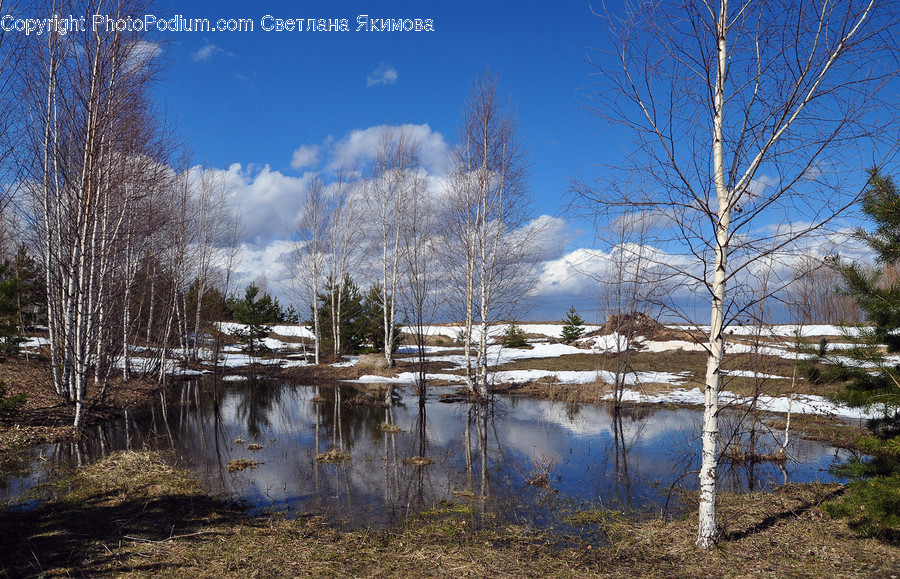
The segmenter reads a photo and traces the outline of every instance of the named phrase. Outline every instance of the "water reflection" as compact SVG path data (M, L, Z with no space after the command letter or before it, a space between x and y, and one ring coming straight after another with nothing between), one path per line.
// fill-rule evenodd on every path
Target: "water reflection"
M448 404L422 397L413 389L398 388L378 396L361 395L351 385L297 386L269 380L216 381L208 379L180 384L143 408L127 412L123 419L102 425L80 443L50 445L36 450L47 460L37 461L38 469L60 463L82 464L115 450L152 448L169 451L182 463L191 467L209 490L245 500L255 509L286 509L296 513L319 513L346 527L392 523L411 512L447 501L471 504L475 512L492 512L544 526L554 524L559 508L586 505L641 510L658 510L666 501L672 484L692 488L696 482L700 412L695 410L648 407L614 410L612 406L578 405L498 396L492 406L463 402ZM832 447L794 437L786 463L754 462L722 466L721 488L740 490L765 488L788 481L831 480L825 470L837 453ZM723 413L723 442L761 454L779 445L773 433L757 429L741 435L741 415ZM12 496L39 476L10 476L2 480L4 496ZM244 458L260 462L257 468L229 473L229 461ZM347 461L321 462L316 458L333 449L351 456Z

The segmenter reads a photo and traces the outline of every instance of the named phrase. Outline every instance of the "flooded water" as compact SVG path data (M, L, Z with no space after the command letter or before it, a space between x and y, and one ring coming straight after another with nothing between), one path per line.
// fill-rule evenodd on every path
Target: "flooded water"
M268 380L223 382L216 388L210 380L180 383L151 404L96 429L81 443L37 447L30 474L10 474L0 480L6 501L45 476L52 465L64 463L84 464L119 449L157 449L169 451L180 463L189 467L210 491L245 501L255 510L286 510L293 514L318 513L344 528L393 523L413 511L451 502L469 505L476 511L546 527L557 524L561 514L582 507L602 507L651 512L664 508L672 488L696 488L701 412L692 409L638 408L614 414L609 406L570 404L499 396L489 408L465 402L445 403L430 395L422 409L411 389L398 388L389 407L360 404L352 385L300 386ZM730 490L764 489L787 482L831 481L827 468L842 453L826 445L793 437L787 463L723 464L719 487ZM765 453L777 448L773 435L764 431L732 437L727 432L742 431L735 414L722 416L724 438ZM317 461L317 456L334 448L350 456L348 461L331 463ZM247 458L261 463L255 468L230 472L229 461Z

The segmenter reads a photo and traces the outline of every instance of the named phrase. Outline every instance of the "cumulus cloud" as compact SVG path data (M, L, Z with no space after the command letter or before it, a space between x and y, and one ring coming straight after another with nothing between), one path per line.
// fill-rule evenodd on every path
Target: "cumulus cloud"
M245 168L237 162L220 173L231 193L230 201L241 222L242 230L241 242L258 247L263 247L280 238L287 238L291 230L296 224L303 205L304 193L311 177L308 173L298 177L287 176L272 169L267 165L259 169L252 167Z
M611 247L608 251L589 248L575 249L557 258L545 261L534 292L534 301L542 312L562 311L573 304L580 309L598 310L598 297L618 283L632 284L635 279L626 271L636 255L640 255L647 268L641 276L653 279L653 290L664 295L664 301L679 307L694 297L698 288L697 283L684 274L677 274L673 277L666 277L659 274L678 271L694 275L702 275L702 265L681 255L667 253L651 246L631 243L625 243ZM554 315L543 314L541 319L554 319ZM643 288L643 281L640 289L642 293L651 287Z
M363 165L372 159L383 138L384 132L392 128L408 132L418 143L420 157L429 172L440 175L446 172L448 165L450 153L450 147L441 134L432 130L428 124L405 124L398 127L392 127L388 125L381 125L352 131L333 145L329 168L334 169L343 166L350 166Z
M541 215L526 224L515 233L528 241L534 252L528 257L534 262L542 262L558 258L562 253L562 249L570 244L572 235L571 226L563 219L546 215Z
M293 243L288 240L276 240L263 247L259 247L247 244L241 244L241 259L235 271L238 286L246 285L264 276L268 285L267 291L273 295L288 298L290 294L290 274L285 264L286 259L293 250Z
M367 75L367 87L370 87L380 85L387 85L394 84L398 79L398 74L395 68L392 66L382 62L372 72Z
M297 170L305 168L318 166L319 160L319 146L314 146L303 145L295 150L292 156L291 167Z
M580 248L570 252L558 258L546 261L535 292L537 296L557 295L569 299L587 294L597 285L597 280L606 277L610 262L609 254L597 249Z

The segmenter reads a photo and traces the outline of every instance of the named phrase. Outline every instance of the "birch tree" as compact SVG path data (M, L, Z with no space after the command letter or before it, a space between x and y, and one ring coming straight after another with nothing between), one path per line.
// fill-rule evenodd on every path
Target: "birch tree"
M414 341L417 348L417 384L419 389L420 405L424 408L426 389L426 349L427 327L433 320L438 308L438 298L439 292L436 286L439 282L437 245L440 241L437 212L434 203L425 190L424 176L414 177L421 182L413 187L415 193L408 203L406 225L403 236L404 273L401 306L412 331Z
M359 223L362 217L360 209L362 202L358 184L352 177L356 172L341 166L327 191L327 211L328 215L326 233L328 247L327 264L328 278L334 284L341 284L362 258L358 249L363 237ZM344 314L343 291L329 292L333 349L334 356L340 356L342 349L342 338L341 331Z
M40 42L32 45L26 83L33 119L29 162L37 228L46 277L53 380L58 394L75 405L74 428L82 428L88 383L103 376L109 364L98 344L109 335L105 329L114 309L111 287L119 246L125 234L127 218L140 191L128 179L129 160L153 153L147 145L154 142L153 115L146 91L154 74L156 49L136 34L96 28L63 40L55 29L47 32ZM94 14L101 7L87 1L70 5L71 13ZM112 15L127 14L141 6L120 4L104 8Z
M292 292L298 302L298 311L302 308L301 303L310 306L313 316L314 362L319 365L321 354L321 322L319 318L318 296L323 287L323 278L327 268L329 214L325 186L320 176L315 176L309 183L306 191L305 202L294 239L294 250L287 265L291 271Z
M14 162L16 149L21 143L22 126L21 121L25 118L20 107L20 67L25 62L23 49L24 35L13 30L6 31L0 26L0 100L5 112L0 118L0 178L3 185L0 189L0 217L13 199L16 187L12 184L19 182L19 164ZM0 14L9 14L20 10L20 3L7 0L0 0Z
M526 161L518 140L515 116L508 105L503 105L497 91L497 78L487 74L474 82L465 106L456 146L443 219L446 223L445 266L455 279L454 288L459 293L454 301L462 310L467 385L474 394L483 397L489 396L488 353L490 324L513 313L520 299L527 295L533 281L530 258L532 235L524 233L530 217L530 202L526 188Z
M390 367L394 366L393 352L396 328L397 300L404 262L403 255L403 235L408 214L408 206L414 197L422 194L421 162L417 143L413 134L404 128L387 127L384 131L373 158L366 186L366 198L375 227L381 256L380 260L384 338L384 352L386 364Z
M764 255L785 250L801 236L822 232L864 190L864 168L882 161L893 145L893 105L884 89L898 71L894 51L896 6L877 0L826 0L759 2L736 0L672 1L635 4L623 18L609 17L613 49L595 62L599 82L590 109L602 118L618 125L634 144L625 161L611 168L602 183L583 182L578 195L604 215L641 212L650 214L658 225L653 243L674 256L686 284L709 299L710 313L700 476L700 510L697 546L710 549L716 537L716 482L720 373L725 347L724 331L729 322L730 289L741 283L745 268ZM643 172L650 180L648 187L623 198L610 196L608 184L626 170ZM777 231L764 227L768 223L790 223ZM686 316L684 305L669 304Z

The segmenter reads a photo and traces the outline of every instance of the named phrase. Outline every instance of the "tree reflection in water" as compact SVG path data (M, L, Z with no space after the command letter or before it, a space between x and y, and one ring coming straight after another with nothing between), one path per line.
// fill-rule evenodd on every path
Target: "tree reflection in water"
M331 520L349 527L393 523L413 511L450 503L470 504L478 512L493 512L497 521L508 515L540 525L558 524L557 507L566 504L611 506L620 509L659 510L674 482L689 488L697 478L684 474L696 469L696 426L700 413L690 409L638 408L567 404L498 396L489 405L466 401L447 403L419 395L426 389L398 386L390 396L363 396L349 384L302 386L264 379L224 381L212 378L178 384L162 397L92 431L82 442L51 445L37 450L48 460L35 465L82 464L118 449L162 449L192 469L209 490L245 500L251 507L285 509L295 513L321 513ZM825 471L836 451L822 444L794 438L787 464L751 463L723 472L723 488L748 490L787 481L831 480ZM767 431L735 420L732 429L743 450L764 449L779 442ZM551 490L529 486L521 473L543 458L553 462ZM228 473L228 462L245 457L261 463L254 469ZM315 457L334 448L349 455L349 460L322 464ZM21 476L0 481L7 494L30 484Z

